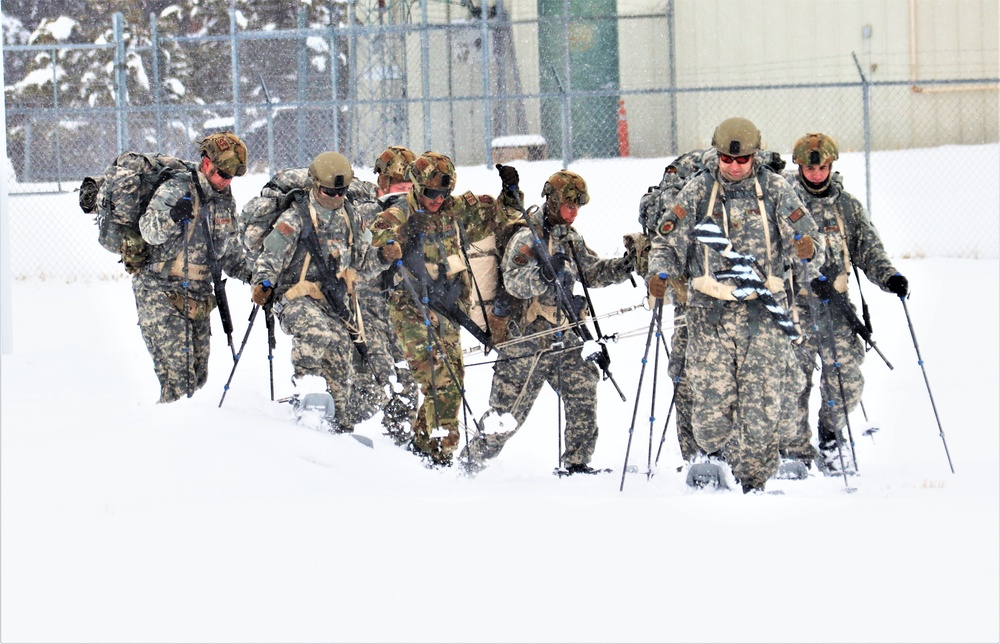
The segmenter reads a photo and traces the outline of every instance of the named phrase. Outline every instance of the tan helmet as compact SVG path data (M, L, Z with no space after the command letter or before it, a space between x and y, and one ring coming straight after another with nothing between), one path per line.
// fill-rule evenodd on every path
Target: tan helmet
M455 167L449 157L429 150L416 159L409 167L407 171L407 179L417 185L421 190L426 189L451 192L454 188L457 179Z
M243 176L247 170L247 150L245 144L235 134L228 132L219 132L207 136L199 142L199 149L202 155L207 157L217 169L231 176Z
M830 137L821 133L809 133L795 141L793 152L793 162L800 166L817 166L831 163L839 158L839 150L835 141Z
M542 196L556 203L575 203L580 206L587 204L590 200L586 182L581 176L568 170L562 169L549 177L543 187Z
M353 179L353 170L348 159L338 152L323 152L315 157L308 170L309 175L315 186L333 189L347 188Z
M761 136L759 129L750 121L744 118L734 117L725 120L717 127L713 135L711 144L719 153L732 156L742 156L754 154L760 148Z

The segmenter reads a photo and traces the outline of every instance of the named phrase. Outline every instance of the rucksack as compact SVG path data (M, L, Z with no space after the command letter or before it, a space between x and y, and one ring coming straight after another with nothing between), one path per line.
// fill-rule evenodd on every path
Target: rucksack
M113 253L120 254L127 270L132 273L142 267L146 260L146 246L138 229L138 222L158 187L175 174L192 172L195 167L173 156L126 151L121 154L107 167L102 175L85 177L79 189L79 205L86 214L94 213L94 220L98 227L98 241L103 248Z

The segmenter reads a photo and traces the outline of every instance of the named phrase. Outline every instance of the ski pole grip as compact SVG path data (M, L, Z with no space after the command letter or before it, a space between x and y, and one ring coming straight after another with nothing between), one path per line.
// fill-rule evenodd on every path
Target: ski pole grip
M270 280L265 280L260 284L265 288L271 289L273 285L270 281Z
M665 280L668 278L668 274L665 272L659 272L658 275L659 278L663 280Z

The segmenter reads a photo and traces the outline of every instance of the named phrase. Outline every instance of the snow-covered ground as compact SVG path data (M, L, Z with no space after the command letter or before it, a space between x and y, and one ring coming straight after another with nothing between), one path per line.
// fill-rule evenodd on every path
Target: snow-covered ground
M0 404L0 639L4 642L105 642L550 641L987 642L1000 640L1000 324L997 300L997 259L896 259L913 292L907 305L955 471L952 475L900 300L864 282L879 347L895 368L891 369L872 351L866 363L865 412L851 417L861 475L847 494L843 479L813 476L803 481L770 481L767 496L689 489L684 485L672 420L654 477L644 474L659 442L670 394L664 361L657 375L650 360L632 421L650 313L641 307L600 319L602 332L620 336L611 346L612 372L629 400L622 402L609 381L599 385L600 438L593 464L615 470L607 476L557 478L551 474L557 458L555 395L544 390L523 429L491 467L472 479L455 469L431 471L381 435L377 416L357 429L374 440L375 448L294 425L285 406L270 402L266 332L259 318L222 407L218 403L233 364L217 317L208 385L189 400L157 406L158 386L138 329L128 280L25 280L13 287L14 353L2 357ZM662 173L662 160L633 161L634 173L585 160L572 168L589 180L593 196L577 223L592 247L605 256L621 252L621 234L635 230L638 198ZM987 146L992 180L963 217L964 230L997 230L997 147ZM469 403L477 414L485 410L491 375L487 356L466 356ZM644 289L626 284L593 291L597 312L612 313L642 304ZM559 164L516 162L529 202ZM239 343L250 311L249 288L231 279L228 289ZM289 340L279 331L274 363L276 394L290 394ZM459 188L496 193L496 173L483 168L459 168ZM253 196L267 178L253 175L234 182L240 206ZM904 221L875 217L890 249ZM863 180L854 161L844 160L849 188L863 196ZM627 475L619 492L630 427L634 427L630 461L641 473ZM75 207L75 196L51 196L53 209ZM649 392L656 374L659 396L652 414ZM112 274L115 260L94 244ZM955 226L942 226L941 235L960 235Z

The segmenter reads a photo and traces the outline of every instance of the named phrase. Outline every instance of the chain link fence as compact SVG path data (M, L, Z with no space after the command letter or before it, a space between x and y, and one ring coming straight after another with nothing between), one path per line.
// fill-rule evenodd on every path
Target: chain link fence
M229 36L160 38L154 21L149 45L129 47L120 13L113 17L114 42L101 45L4 45L5 64L24 69L41 59L51 61L17 83L33 82L40 88L26 100L6 100L10 188L11 265L15 278L46 277L64 279L118 278L122 273L112 256L97 247L95 226L77 207L75 190L84 176L97 174L124 149L155 151L193 160L198 137L226 128L237 132L249 146L250 172L266 176L282 168L306 166L317 153L332 149L342 152L359 168L370 168L376 155L392 143L449 154L458 166L491 167L494 162L515 159L558 161L564 167L600 158L611 170L587 181L614 185L635 159L662 160L643 184L656 184L663 164L681 152L707 147L714 126L735 114L752 119L764 134L764 145L789 159L793 142L808 131L833 134L845 155L837 169L845 174L848 189L866 203L894 256L999 257L1000 237L995 216L989 230L940 231L939 218L1000 202L999 78L937 78L933 80L870 81L856 57L847 57L834 77L857 80L820 83L712 85L678 81L687 54L672 52L673 19L669 12L643 15L567 15L566 3L539 1L537 19L514 21L502 10L470 19L446 15L450 3L433 15L401 15L348 3L332 27L282 30L242 31L233 12ZM61 94L60 68L70 59L89 56L107 71L106 92L86 99ZM56 256L39 256L39 237L61 235L72 241ZM914 163L900 163L899 150L925 150ZM621 195L623 203L637 204L642 193ZM962 167L960 179L949 172Z

